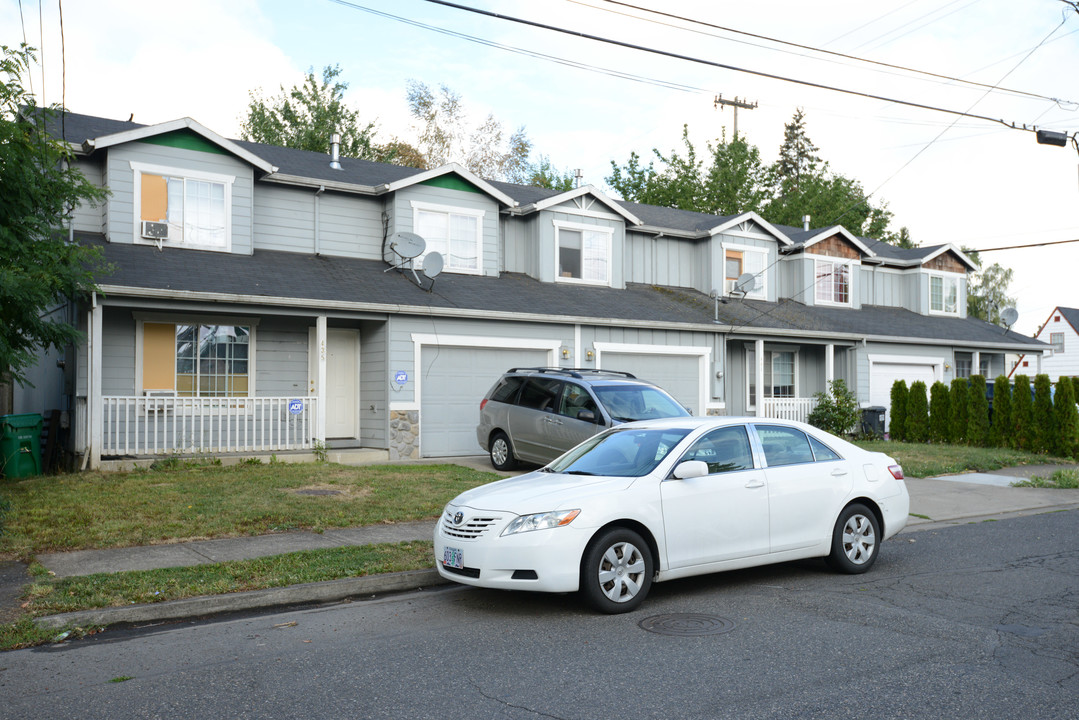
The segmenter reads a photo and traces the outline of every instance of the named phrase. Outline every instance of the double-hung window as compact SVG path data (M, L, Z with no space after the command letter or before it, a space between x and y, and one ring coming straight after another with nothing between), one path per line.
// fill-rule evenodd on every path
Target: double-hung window
M557 279L561 281L576 281L593 284L602 284L606 285L610 283L611 249L613 229L607 227L555 222Z
M144 391L172 391L180 397L247 397L251 392L252 325L236 324L211 324L145 321L142 325L142 387Z
M945 275L931 274L929 278L930 294L930 312L954 315L959 315L959 277L954 275Z
M226 251L230 249L231 188L235 177L131 162L134 175L135 217L135 241Z
M426 250L418 259L421 267L423 256L435 250L442 255L445 271L480 275L482 268L482 235L484 211L422 203L413 201L413 230L426 241Z
M764 387L763 398L796 398L796 353L792 351L764 351ZM756 384L756 354L754 350L746 349L746 362L748 381L748 407L755 408L757 403L758 394Z
M1063 353L1065 349L1065 343L1064 332L1059 333L1050 333L1050 343L1055 353Z
M724 245L724 266L725 270L724 289L725 294L729 295L734 289L736 280L744 273L749 273L755 276L754 289L745 295L750 298L767 299L766 278L767 250Z
M814 264L815 292L815 299L819 304L842 305L851 305L851 262L845 260L815 259Z

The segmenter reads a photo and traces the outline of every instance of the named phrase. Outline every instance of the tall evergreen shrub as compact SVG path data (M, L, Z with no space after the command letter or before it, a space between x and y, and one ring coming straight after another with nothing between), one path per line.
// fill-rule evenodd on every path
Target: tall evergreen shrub
M945 443L949 440L951 417L951 408L949 387L941 381L935 381L930 390L929 440L936 443Z
M1039 374L1035 377L1034 384L1032 450L1036 452L1048 452L1055 442L1055 419L1053 413L1052 388L1050 379L1047 374Z
M911 384L908 397L906 425L904 435L907 442L923 443L927 441L929 424L927 389L925 383L921 381L916 381Z
M1052 450L1055 454L1065 457L1079 458L1079 411L1077 411L1073 385L1069 378L1061 377L1057 384L1056 393L1053 399L1056 431L1056 442Z
M959 444L965 442L969 409L968 379L964 378L954 378L951 383L951 424L949 434L949 441L954 444Z
M989 430L989 415L988 402L986 396L986 382L983 375L973 375L970 379L970 385L968 395L968 410L967 443L972 446L983 447L987 445Z
M891 405L889 421L889 436L892 441L905 441L904 434L906 428L907 406L909 392L905 380L896 380L893 384L891 391Z
M999 375L994 382L994 393L990 429L990 447L1009 447L1011 443L1011 401L1012 397L1010 383L1006 375Z
M1032 446L1032 418L1033 406L1029 376L1020 374L1015 376L1012 398L1012 447L1023 450L1030 450Z

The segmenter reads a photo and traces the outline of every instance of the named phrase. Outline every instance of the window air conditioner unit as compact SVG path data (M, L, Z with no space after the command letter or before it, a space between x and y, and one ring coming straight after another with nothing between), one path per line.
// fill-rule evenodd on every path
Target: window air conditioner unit
M141 230L141 237L156 240L163 240L168 239L169 233L168 224L164 222L142 221Z

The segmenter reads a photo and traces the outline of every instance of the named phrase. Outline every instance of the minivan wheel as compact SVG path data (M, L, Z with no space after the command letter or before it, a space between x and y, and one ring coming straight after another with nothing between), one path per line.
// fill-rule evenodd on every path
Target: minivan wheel
M513 470L517 464L508 438L504 432L498 432L493 435L489 446L491 463L496 470L503 471Z

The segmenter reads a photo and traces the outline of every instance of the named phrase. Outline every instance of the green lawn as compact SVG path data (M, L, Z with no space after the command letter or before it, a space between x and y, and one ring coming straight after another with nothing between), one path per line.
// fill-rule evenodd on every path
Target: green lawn
M905 443L881 440L855 442L862 448L890 455L900 463L907 477L930 477L938 475L960 473L965 471L987 472L1005 467L1036 464L1073 464L1073 460L1041 454L1035 454L1017 450L997 448L977 448L960 445Z

